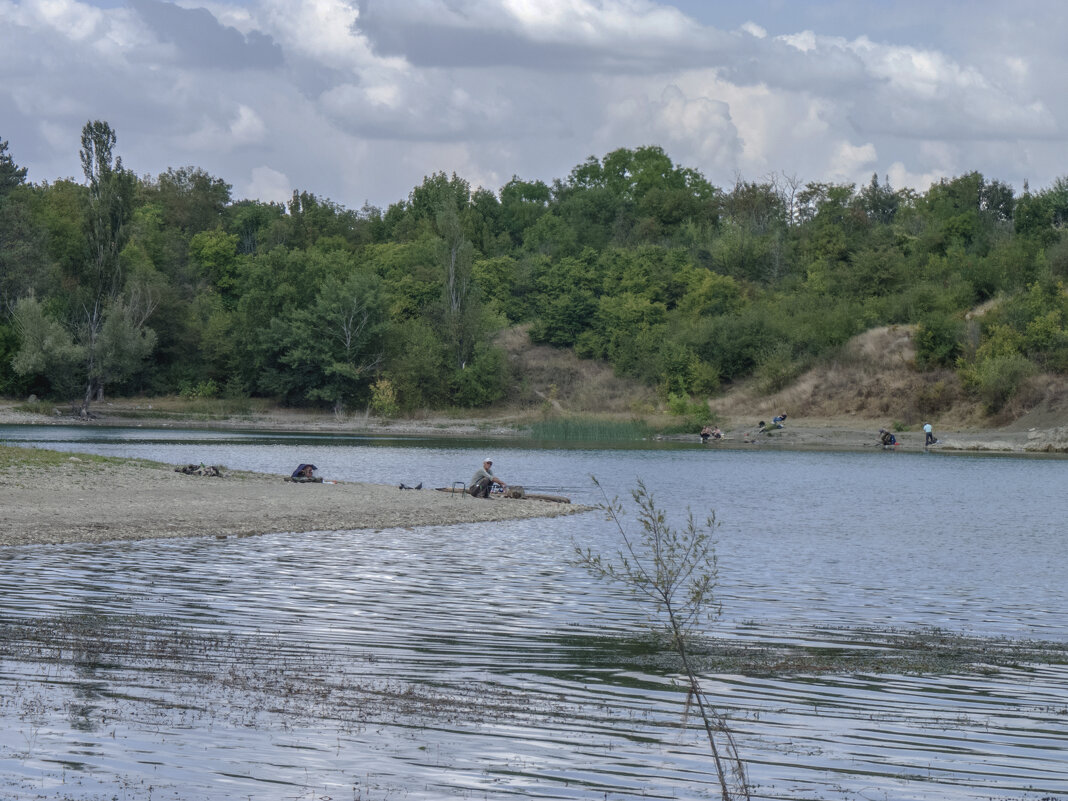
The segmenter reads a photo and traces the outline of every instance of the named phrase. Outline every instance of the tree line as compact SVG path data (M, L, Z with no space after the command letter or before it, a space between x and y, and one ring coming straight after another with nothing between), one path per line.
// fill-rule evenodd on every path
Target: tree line
M769 392L779 388L863 330L885 324L917 324L917 367L951 367L993 413L1035 372L1067 372L1068 178L1032 193L973 172L937 182L924 193L892 187L874 175L868 185L806 183L785 175L719 188L652 145L589 158L552 183L514 177L496 192L438 172L388 208L349 209L303 190L285 204L233 199L230 184L195 167L171 168L155 177L139 177L121 162L116 132L106 122L90 121L81 131L82 179L32 183L0 139L0 394L75 400L84 412L107 393L273 398L284 404L373 409L385 416L419 408L483 407L507 397L521 381L494 340L503 328L525 323L533 340L611 363L617 372L655 386L665 400L709 396L737 379L756 375Z

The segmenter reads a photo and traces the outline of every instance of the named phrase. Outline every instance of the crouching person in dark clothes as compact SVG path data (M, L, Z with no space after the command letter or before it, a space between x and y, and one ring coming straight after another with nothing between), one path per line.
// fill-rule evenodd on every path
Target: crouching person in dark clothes
M492 461L489 459L485 459L481 468L474 473L468 491L472 496L477 497L488 498L493 484L497 484L504 489L508 486L504 481L492 474Z
M323 479L315 475L316 466L312 464L307 464L301 463L291 475L290 481L301 483L322 483Z

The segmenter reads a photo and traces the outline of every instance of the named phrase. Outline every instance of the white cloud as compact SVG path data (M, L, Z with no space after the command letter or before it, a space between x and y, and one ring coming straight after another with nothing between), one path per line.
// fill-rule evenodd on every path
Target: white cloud
M767 37L767 30L753 22L747 21L740 26L740 30L745 32L758 39L763 39Z
M910 187L921 187L926 188L942 179L952 176L951 172L937 170L919 173L910 171L902 162L898 161L887 167L884 174L893 188Z
M817 49L817 40L813 31L803 31L798 33L780 36L779 39L795 49L804 53L811 53Z
M244 105L239 105L237 115L230 127L230 132L233 142L237 145L245 145L260 142L265 138L266 128L260 116L252 109Z
M193 163L247 190L287 198L292 184L348 205L401 200L424 176L443 169L495 189L514 174L548 181L564 177L576 163L620 146L661 145L677 163L697 168L718 184L783 172L806 180L866 181L873 170L924 190L927 178L971 170L1015 184L1044 185L1063 173L1068 102L1059 81L1068 62L1056 24L1040 23L1050 6L1027 0L1012 14L990 1L920 11L895 0L864 30L865 11L850 8L854 32L828 31L827 17L793 8L788 16L767 13L774 3L753 4L732 31L702 24L655 0L209 0L128 0L129 6L103 8L88 0L0 0L0 134L34 181L78 174L78 134L86 119L107 119L119 134L118 152L142 175ZM884 25L899 7L924 25ZM827 10L830 0L815 0L803 10Z
M239 190L239 194L245 197L257 198L266 201L285 203L292 197L293 186L290 180L285 174L269 167L263 165L252 168L250 178L242 184Z
M13 6L11 17L15 22L34 28L34 22L39 22L59 33L64 37L74 41L82 41L93 37L104 23L105 15L101 10L75 0L39 0L41 2L17 4Z
M360 13L357 3L344 0L263 0L250 19L253 27L268 31L276 41L280 42L290 57L308 59L315 63L351 74L369 69L408 70L403 59L390 58L382 59L373 54L369 43L358 27Z
M829 175L832 180L842 182L854 182L858 174L865 171L870 172L877 159L876 148L870 143L857 146L847 141L840 141L835 145L829 168Z
M38 128L38 132L51 147L55 149L59 149L70 145L69 131L64 127L48 122L42 122ZM70 177L70 175L58 175L52 177Z
M709 168L730 173L736 165L741 146L727 103L700 95L688 95L676 84L670 84L663 88L658 97L634 95L632 85L625 81L613 86L606 84L606 89L618 96L609 104L597 136L605 150L621 146L661 145L669 154L685 153Z

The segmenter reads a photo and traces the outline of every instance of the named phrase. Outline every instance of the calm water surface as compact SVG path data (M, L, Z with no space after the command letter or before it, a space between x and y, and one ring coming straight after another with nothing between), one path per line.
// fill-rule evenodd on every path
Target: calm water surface
M0 795L21 798L377 799L382 798L718 798L716 778L669 661L651 659L641 630L647 613L628 596L566 563L574 542L610 552L618 536L596 513L570 518L473 525L215 540L198 539L0 549L0 615L22 646L0 651ZM1067 461L941 454L721 451L686 445L626 450L539 448L499 442L366 439L165 430L0 426L0 442L282 473L311 460L326 478L439 486L466 479L487 454L507 481L596 502L590 474L623 497L640 477L672 514L717 512L723 615L708 630L737 642L803 648L839 647L862 629L908 631L933 628L968 635L1068 642L1068 584L1064 580ZM705 687L732 722L758 798L943 799L1068 797L1068 667L1022 662L1015 667L960 675L708 675ZM59 663L29 646L35 621L54 625L57 619L83 632L71 657Z

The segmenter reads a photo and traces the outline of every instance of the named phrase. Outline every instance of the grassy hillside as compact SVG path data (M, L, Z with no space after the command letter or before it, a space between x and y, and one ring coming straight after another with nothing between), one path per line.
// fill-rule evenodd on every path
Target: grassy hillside
M1063 376L1042 373L1031 377L1025 387L998 415L987 415L981 403L967 394L956 371L949 368L917 369L914 341L915 326L898 325L876 327L850 339L845 345L778 391L766 393L759 378L740 382L708 400L712 415L723 424L747 425L785 411L795 420L813 423L914 427L929 419L941 428L1052 427L1068 424L1068 383ZM520 378L509 402L514 411L540 412L545 415L592 415L645 418L655 425L669 423L671 416L664 403L649 386L617 375L606 362L577 359L571 351L531 344L523 326L507 330L498 340Z

